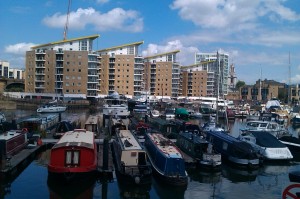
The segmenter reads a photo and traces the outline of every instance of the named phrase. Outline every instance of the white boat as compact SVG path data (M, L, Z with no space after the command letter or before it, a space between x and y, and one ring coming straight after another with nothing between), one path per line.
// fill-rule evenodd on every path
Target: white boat
M154 109L155 110L151 110L150 112L150 116L153 117L159 117L160 116L160 112L159 111Z
M120 130L116 132L116 139L113 140L112 144L113 148L113 152L118 180L132 185L139 184L141 185L146 184L151 184L152 178L152 171L150 162L148 161L147 154L145 150L138 140L130 130Z
M103 112L103 114L105 118L111 115L118 117L127 117L130 115L130 111L128 109L127 99L125 99L121 98L117 92L114 93L106 98L105 97L105 102L102 108Z
M55 101L52 101L47 104L43 105L37 109L37 113L57 113L66 111L66 109L67 107L63 105L59 105L57 102L57 100L53 100Z
M37 113L57 113L66 111L67 106L66 108L66 106L51 104L46 104L48 105L44 105L40 107L37 109Z
M279 124L273 121L269 121L253 120L254 121L250 121L246 122L245 128L240 130L245 131L263 131L267 132L271 134L275 137L278 138L282 136L283 135L288 134L288 130L287 129L283 127Z
M264 131L255 131L251 132L246 132L242 133L239 137L240 140L247 142L252 145L258 154L262 155L265 159L266 160L289 160L293 159L293 156L290 151L288 147L282 143L275 137L269 133Z
M164 115L166 119L175 119L175 108L166 108Z

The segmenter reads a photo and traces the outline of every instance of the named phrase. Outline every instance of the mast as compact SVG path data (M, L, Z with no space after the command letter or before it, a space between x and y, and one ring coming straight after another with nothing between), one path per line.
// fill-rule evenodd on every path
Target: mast
M219 92L219 85L220 81L219 83L220 71L220 63L219 54L217 50L217 87L216 102L216 124L218 124L218 108Z
M288 82L289 80L288 91L288 104L290 104L291 90L291 71L290 56L290 51L289 53L289 69L288 67L289 71L288 77L289 79Z
M64 28L64 36L63 40L66 40L67 39L67 35L69 23L69 19L70 11L71 0L68 1L68 6L67 15L66 22Z

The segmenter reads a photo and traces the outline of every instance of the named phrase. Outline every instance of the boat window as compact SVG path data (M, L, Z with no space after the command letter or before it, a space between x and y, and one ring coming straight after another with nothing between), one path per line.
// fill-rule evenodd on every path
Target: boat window
M74 151L73 161L73 165L74 164L78 165L79 163L79 151Z
M223 150L227 150L228 146L228 143L224 142L223 143Z
M139 152L138 157L138 164L141 165L146 165L146 156L144 152Z
M79 165L80 152L78 151L66 151L65 162L66 165L68 166L72 166Z
M131 152L131 157L136 157L137 153L135 152Z
M263 123L262 122L261 127L267 127L267 123Z
M66 164L71 164L72 163L71 160L72 156L72 152L71 151L67 151L66 154Z

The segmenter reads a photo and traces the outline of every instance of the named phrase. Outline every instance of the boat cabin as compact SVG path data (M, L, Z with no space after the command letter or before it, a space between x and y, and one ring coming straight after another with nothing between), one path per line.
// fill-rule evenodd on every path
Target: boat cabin
M100 132L100 120L99 116L98 116L93 115L89 116L85 123L84 128L85 129L88 131L94 132L94 137L99 136Z
M84 129L75 129L74 131L70 131L65 133L57 143L52 147L48 167L49 174L55 177L61 177L63 178L69 176L69 174L87 174L96 171L97 165L97 150L96 145L94 141L94 132L88 131Z

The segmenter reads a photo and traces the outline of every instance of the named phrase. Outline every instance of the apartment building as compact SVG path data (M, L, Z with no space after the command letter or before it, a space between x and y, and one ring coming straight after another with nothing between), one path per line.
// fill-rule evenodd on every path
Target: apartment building
M0 77L10 78L9 77L9 62L5 61L1 61L0 59Z
M138 55L139 46L145 42L141 41L140 42L136 42L117 46L96 51L100 57L100 90L99 94L103 96L109 95L115 92L125 96L130 97L140 95L143 90L144 86L143 81L143 72L144 68L143 57Z
M26 52L26 65L25 92L32 93L54 93L61 96L68 97L74 97L78 96L88 98L94 98L98 96L99 86L99 77L100 63L98 54L93 49L93 41L99 37L99 35L92 35L83 37L52 42L32 47L32 50Z
M207 96L207 79L208 77L206 68L208 63L199 63L201 64L197 64L186 66L182 66L181 69L180 90L179 94L180 96L193 97L198 97Z
M14 69L10 68L9 71L9 78L14 79L23 79L24 77L24 71L20 69Z
M181 51L178 50L146 57L144 58L145 70L144 78L145 82L145 89L150 92L151 95L174 98L178 97L180 81L180 66L176 59L176 54Z
M217 92L216 94L217 89L215 88L218 88L219 92L219 96L222 96L227 95L228 91L228 82L229 70L229 66L228 59L229 61L229 56L228 54L220 53L216 52L218 53L196 53L195 56L195 64L203 62L212 61L213 61L213 64L210 64L207 68L208 75L208 79L207 86L208 84L207 91L207 96L209 97L213 97L217 96ZM219 82L217 87L215 86L216 82Z
M259 80L253 85L247 85L240 88L240 93L241 99L246 100L251 100L266 101L271 99L272 98L281 98L281 99L286 97L286 101L287 100L288 94L288 89L286 89L286 85L283 83L277 82L273 80L269 80L265 79L266 80Z

